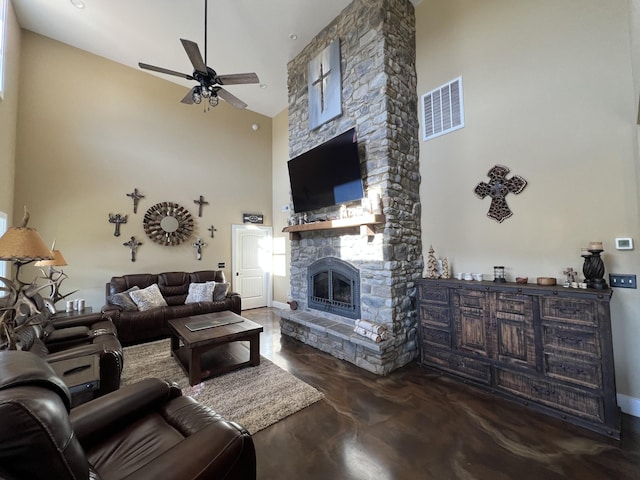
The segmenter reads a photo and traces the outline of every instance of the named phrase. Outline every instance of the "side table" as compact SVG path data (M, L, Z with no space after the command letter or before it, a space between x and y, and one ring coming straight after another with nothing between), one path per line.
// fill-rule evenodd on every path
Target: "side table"
M75 310L71 312L68 312L64 310L59 310L51 317L55 319L68 318L74 317L75 318L81 318L82 316L89 315L93 313L92 307L85 307L84 310L79 311Z

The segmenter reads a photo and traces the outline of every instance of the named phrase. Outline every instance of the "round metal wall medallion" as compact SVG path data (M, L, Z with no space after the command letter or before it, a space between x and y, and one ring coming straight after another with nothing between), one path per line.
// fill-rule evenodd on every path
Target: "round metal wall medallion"
M194 227L194 222L192 217L188 210L176 203L170 202L161 202L150 207L144 215L143 224L144 231L151 240L162 245L168 246L177 245L188 239L192 234Z

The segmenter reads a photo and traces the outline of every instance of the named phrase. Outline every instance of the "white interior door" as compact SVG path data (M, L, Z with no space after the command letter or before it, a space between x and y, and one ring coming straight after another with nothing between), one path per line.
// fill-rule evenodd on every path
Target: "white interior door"
M248 224L244 225L232 225L232 249L233 289L242 296L242 309L249 309L270 306L271 302L272 228L258 225Z

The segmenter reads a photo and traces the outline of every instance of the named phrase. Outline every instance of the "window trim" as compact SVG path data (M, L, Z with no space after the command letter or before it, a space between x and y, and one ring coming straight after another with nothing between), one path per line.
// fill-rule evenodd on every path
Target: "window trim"
M6 75L6 44L8 25L7 27L8 17L8 5L10 0L0 0L0 101L4 100L5 83Z

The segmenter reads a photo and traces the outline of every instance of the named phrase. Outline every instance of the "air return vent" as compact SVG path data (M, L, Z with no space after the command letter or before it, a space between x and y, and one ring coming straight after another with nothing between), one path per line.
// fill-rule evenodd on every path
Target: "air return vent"
M462 93L462 77L460 76L452 81L433 90L427 93L422 96L422 110L423 140L428 140L464 127L463 91Z

